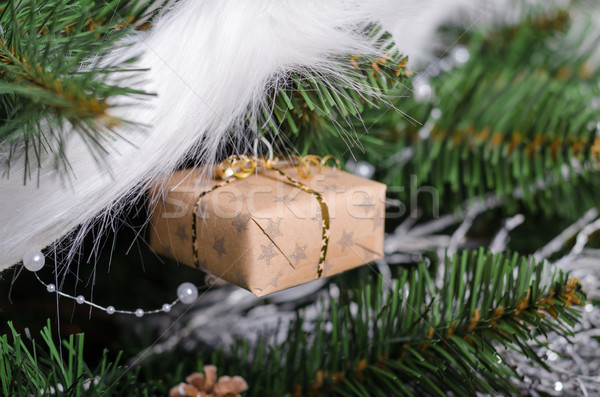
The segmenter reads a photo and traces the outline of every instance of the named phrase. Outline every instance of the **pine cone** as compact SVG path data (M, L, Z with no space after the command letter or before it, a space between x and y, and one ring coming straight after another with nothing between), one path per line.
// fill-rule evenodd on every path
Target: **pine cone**
M239 397L241 392L247 390L248 388L247 382L242 378L238 376L231 378L228 376L222 376L218 381L214 389L214 393L215 397Z
M180 384L172 388L169 393L169 397L197 397L197 396L200 392L197 388L191 385L183 383Z
M169 397L240 397L241 392L248 390L248 384L242 377L236 376L232 377L226 376L222 376L217 381L217 368L211 364L204 366L204 374L200 373L193 373L186 378L186 383L182 383L174 387L170 390Z

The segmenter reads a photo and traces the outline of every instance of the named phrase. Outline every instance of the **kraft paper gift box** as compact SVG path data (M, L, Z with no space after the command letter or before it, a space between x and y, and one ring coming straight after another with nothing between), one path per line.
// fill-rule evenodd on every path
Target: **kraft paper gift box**
M180 262L200 269L226 281L246 289L260 297L318 279L318 265L323 243L323 223L321 207L315 196L289 183L287 179L273 170L263 169L243 179L210 180L199 187L197 181L202 180L200 168L173 173L165 187L152 193L160 196L152 219L150 238L151 247L159 253ZM280 169L288 176L321 194L329 213L330 223L326 257L322 265L323 277L331 276L383 257L383 248L386 186L330 167L325 167L310 178L302 178L294 166Z

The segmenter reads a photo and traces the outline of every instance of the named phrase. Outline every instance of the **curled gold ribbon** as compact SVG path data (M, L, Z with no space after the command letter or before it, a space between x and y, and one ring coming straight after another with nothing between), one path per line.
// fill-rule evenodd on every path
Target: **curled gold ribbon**
M253 174L259 168L273 169L273 164L277 162L277 158L266 160L258 157L241 155L233 155L224 160L216 166L216 173L221 179L225 180L231 177L235 177L239 179L245 178ZM296 167L301 178L311 178L313 173L312 168L317 167L317 174L321 172L322 168L326 166L330 159L335 162L335 168L340 169L340 163L338 159L332 155L328 155L322 158L316 155L308 155L304 156L293 156L297 161Z
M333 160L335 163L337 171L338 170L342 169L341 168L340 162L335 156L331 155L328 155L320 159L320 163L321 167L325 167L327 164L328 160Z
M210 189L199 194L194 204L192 226L192 237L194 264L199 268L200 264L197 242L197 213L200 201L204 196L223 186L227 185L236 179L243 179L251 175L261 168L276 172L286 179L286 183L314 196L320 205L322 222L322 242L319 260L317 268L317 279L322 277L329 244L329 236L330 224L329 209L320 193L288 175L280 169L273 165L278 159L270 159L266 160L258 157L241 155L235 155L227 158L216 166L216 172L219 177L224 180L224 183L215 185ZM322 158L316 155L296 156L298 173L303 178L312 178L312 167L316 167L319 173L329 160L334 160L337 169L340 170L340 161L330 154Z
M231 156L224 160L216 167L216 171L220 178L225 180L231 177L235 177L239 179L245 178L253 174L257 168L259 159L246 156Z
M297 169L299 174L302 178L308 178L312 177L311 165L316 166L319 173L322 168L321 162L319 156L312 155L308 155L303 157L299 156L295 156L298 161Z

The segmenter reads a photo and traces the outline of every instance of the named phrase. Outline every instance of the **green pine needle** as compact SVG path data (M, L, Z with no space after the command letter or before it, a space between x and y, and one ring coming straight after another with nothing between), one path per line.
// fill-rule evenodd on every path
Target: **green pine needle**
M40 333L43 344L38 344L33 340L24 340L14 327L12 323L8 322L10 335L0 335L0 390L4 396L34 396L51 395L92 396L109 395L121 386L115 382L120 379L119 354L114 362L108 362L106 350L99 365L91 369L83 360L84 338L83 334L71 335L63 342L62 357L52 335L50 320ZM131 381L132 374L121 379L123 383Z
M452 210L466 200L492 193L509 203L518 200L534 210L540 210L549 215L557 214L575 217L587 208L598 205L600 173L600 141L596 133L600 112L597 102L600 97L600 69L590 55L600 41L600 36L591 27L580 24L572 25L568 11L559 11L552 14L532 15L516 26L476 31L464 36L461 43L469 50L470 58L467 63L428 79L436 100L421 102L414 98L400 98L393 104L420 122L415 124L389 110L369 110L362 114L371 136L364 140L367 159L379 166L381 179L391 186L406 187L399 199L407 200L413 192L409 189L411 178L416 178L420 186L433 186L440 194L440 201L446 206L443 210ZM406 148L411 150L412 156L403 165L393 161L381 162L381 158L390 157ZM431 208L428 203L423 203L423 208Z
M109 115L109 98L117 96L146 94L141 91L107 82L109 77L118 82L118 75L126 70L137 54L119 64L98 66L102 63L81 67L85 61L92 58L101 59L118 41L132 29L146 29L160 10L153 7L154 1L125 2L116 0L105 2L90 0L10 0L0 11L0 24L3 34L0 40L0 149L9 155L5 156L4 173L17 161L24 162L24 181L28 180L47 155L54 157L57 168L68 169L69 159L65 158L62 148L68 137L69 126L82 137L89 147L92 155L101 160L105 143L115 138L111 131L116 126L125 122Z
M270 395L313 395L332 396L355 395L397 395L401 396L446 395L450 390L459 395L474 395L478 392L517 394L518 375L510 362L505 361L501 347L517 350L546 369L545 364L533 348L541 343L535 337L552 332L568 337L579 316L575 307L584 304L585 295L578 281L560 272L549 269L545 263L533 263L517 255L512 256L496 255L481 250L464 252L440 265L444 283L437 284L432 276L436 271L421 263L415 268L402 270L392 285L384 285L381 279L358 290L342 292L342 298L332 300L331 306L319 321L309 327L313 330L309 333L300 313L283 345L266 348L264 340L252 348L250 361L240 360L240 353L248 349L247 343L241 342L227 354L221 353L216 363L221 372L242 375L250 384L249 396Z

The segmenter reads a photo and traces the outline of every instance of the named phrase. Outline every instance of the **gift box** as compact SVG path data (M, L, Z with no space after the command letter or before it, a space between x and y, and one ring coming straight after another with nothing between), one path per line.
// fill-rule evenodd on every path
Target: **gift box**
M154 250L177 261L197 268L250 291L257 296L262 296L342 272L377 259L383 256L385 196L386 186L330 167L324 167L315 175L309 177L296 167L272 169L264 168L238 179L234 175L226 180L209 180L204 169L191 169L174 173L166 184L152 192L157 203L151 222L150 243Z

